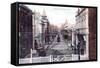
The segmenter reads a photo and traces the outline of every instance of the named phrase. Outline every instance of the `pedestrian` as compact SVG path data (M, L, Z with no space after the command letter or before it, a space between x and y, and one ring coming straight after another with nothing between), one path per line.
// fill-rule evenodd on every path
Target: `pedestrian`
M34 47L37 51L38 49L38 44L36 39L34 42Z
M78 38L79 45L80 53L80 54L84 54L84 50L85 42L82 34L77 34Z
M58 42L60 42L60 36L58 34L57 41Z

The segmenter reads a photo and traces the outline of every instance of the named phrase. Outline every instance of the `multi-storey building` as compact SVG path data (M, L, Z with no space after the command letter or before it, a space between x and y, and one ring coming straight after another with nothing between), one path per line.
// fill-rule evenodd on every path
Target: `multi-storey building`
M85 47L84 52L85 61L87 59L96 59L96 41L92 41L92 39L96 39L96 8L79 8L76 16L76 26L75 24L74 28L77 33L78 30L81 35L82 36L83 36L85 42L85 46L84 44ZM76 46L78 42L77 39L77 38L75 35L76 39Z
M81 47L81 54L84 54L85 55L85 59L88 59L89 57L88 49L90 48L88 47L89 45L88 43L89 41L88 41L88 37L90 36L88 34L89 34L89 31L88 31L89 30L89 26L88 26L88 8L78 8L77 15L76 15L76 25L74 27L77 27L75 28L76 29L75 31L76 31L76 36L75 36L76 38L75 39L77 40L75 41L75 45L78 46L78 42L80 41L78 40L79 39L78 36L77 36L78 34L81 34L82 37L81 37L81 41L86 41L84 42L85 43L80 46ZM78 32L78 33L77 32ZM82 39L83 38L83 39Z
M44 9L41 20L42 30L42 43L45 44L49 44L50 38L50 32L49 34L50 30L49 32L49 26L50 24L45 11Z
M34 11L32 17L33 17L32 21L33 25L33 44L36 39L37 41L38 45L39 44L43 43L40 41L42 40L41 36L42 32L41 20L41 16L39 12ZM33 45L33 50L34 48L34 43Z
M32 11L27 7L23 5L19 5L19 57L21 58L25 58L29 53L30 55L30 51L32 48L33 43L33 39L32 36L33 38L32 27Z

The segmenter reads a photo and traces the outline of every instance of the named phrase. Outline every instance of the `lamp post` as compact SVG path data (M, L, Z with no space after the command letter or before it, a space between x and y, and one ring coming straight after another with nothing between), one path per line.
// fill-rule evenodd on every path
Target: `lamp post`
M33 24L32 22L33 26L33 48L31 49L34 49L34 45L35 47L34 42L35 38L34 40L35 36L35 26L36 28L35 21L35 10L32 14L33 19L32 20Z

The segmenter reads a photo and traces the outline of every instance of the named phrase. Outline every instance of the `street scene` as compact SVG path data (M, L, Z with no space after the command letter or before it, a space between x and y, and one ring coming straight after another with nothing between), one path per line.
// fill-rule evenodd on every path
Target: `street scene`
M88 49L89 51L88 42L89 44L88 39L89 34L88 18L89 8L85 8L67 7L62 7L48 6L30 5L26 5L20 4L19 7L19 62L20 64L31 63L38 63L55 62L72 61L88 60L89 58Z

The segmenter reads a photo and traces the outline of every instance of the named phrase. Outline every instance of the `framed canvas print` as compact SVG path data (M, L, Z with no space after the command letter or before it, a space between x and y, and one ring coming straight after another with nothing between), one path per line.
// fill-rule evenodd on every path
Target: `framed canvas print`
M11 64L16 65L25 65L42 64L46 64L63 63L78 62L97 61L97 7L93 6L86 6L68 5L55 4L37 3L18 2L16 2L11 4Z

